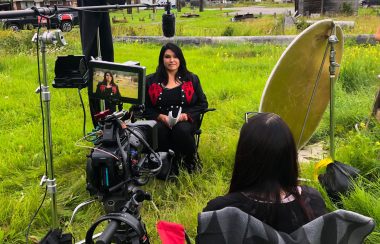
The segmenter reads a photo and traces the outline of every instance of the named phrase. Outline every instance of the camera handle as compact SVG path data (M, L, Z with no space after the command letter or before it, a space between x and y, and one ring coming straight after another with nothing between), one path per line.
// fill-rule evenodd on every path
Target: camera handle
M141 222L138 209L139 205L144 201L147 200L151 201L152 199L150 194L138 188L137 188L133 194L131 198L125 205L121 212L117 213L110 213L99 218L90 228L86 234L86 243L93 243L92 237L95 230L98 225L102 222L106 221L110 221L105 229L96 241L97 244L110 243L115 234L119 229L122 222L126 226L132 228L136 235L132 237L132 243L149 243L148 237L146 231L144 224Z

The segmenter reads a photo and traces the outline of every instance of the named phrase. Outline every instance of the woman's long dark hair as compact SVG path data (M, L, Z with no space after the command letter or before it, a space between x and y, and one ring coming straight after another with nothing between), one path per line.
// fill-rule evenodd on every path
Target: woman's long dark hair
M111 72L107 71L104 73L104 75L103 82L107 83L106 75L109 74L110 75L112 79L110 83L112 85L116 85L114 82L113 74Z
M297 151L295 142L292 134L286 123L277 115L273 113L259 113L248 120L243 126L240 133L235 159L235 163L230 186L229 192L245 192L257 199L271 202L280 203L281 199L281 192L288 194L292 194L301 205L307 217L312 218L300 199L300 195L298 189L298 177L299 173Z
M159 81L166 85L168 81L168 77L166 69L163 61L164 55L167 50L169 50L173 51L178 59L179 59L180 63L178 70L178 71L175 76L176 76L176 80L181 80L180 77L183 78L187 77L190 73L186 66L186 61L183 54L181 48L176 45L172 43L168 43L164 45L163 45L160 52L159 56L158 65L156 70L156 74Z

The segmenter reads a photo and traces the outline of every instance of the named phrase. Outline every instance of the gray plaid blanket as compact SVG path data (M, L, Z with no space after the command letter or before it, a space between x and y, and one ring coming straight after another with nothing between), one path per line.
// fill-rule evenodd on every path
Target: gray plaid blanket
M351 244L362 243L365 237L372 232L375 226L374 220L370 218L351 211L339 210L326 214L306 224L290 234L277 231L268 225L236 208L232 207L228 207L220 210L200 213L198 217L198 234L196 240L197 243L202 244L226 243L230 244L251 243L259 244L263 243L296 244Z

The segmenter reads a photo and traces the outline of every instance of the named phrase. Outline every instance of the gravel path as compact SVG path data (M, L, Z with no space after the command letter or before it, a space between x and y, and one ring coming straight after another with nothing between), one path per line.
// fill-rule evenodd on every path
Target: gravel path
M255 15L259 15L261 13L265 15L273 15L274 13L278 14L282 14L290 11L293 15L294 11L294 8L272 8L260 6L251 6L247 7L242 7L226 8L223 9L227 9L237 11L232 14L238 13L236 14L243 14L250 13Z

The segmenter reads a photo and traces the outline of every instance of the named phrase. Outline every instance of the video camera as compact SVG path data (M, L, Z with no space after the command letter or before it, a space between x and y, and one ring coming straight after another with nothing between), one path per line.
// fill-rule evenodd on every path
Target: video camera
M86 239L91 237L96 227L100 222L109 221L108 225L101 236L97 239L97 243L104 243L100 240L122 241L124 243L130 243L133 239L139 243L150 243L139 213L140 204L145 200L151 200L150 194L143 191L138 187L146 184L153 175L163 179L170 171L171 162L174 152L156 152L158 145L158 139L157 122L153 120L137 120L144 110L145 84L145 67L132 64L118 64L100 61L90 61L88 72L88 93L90 98L104 100L106 110L95 115L98 125L93 138L94 147L88 155L86 173L87 190L101 201L107 214L99 218L88 231ZM110 106L126 101L133 104L128 111L111 111Z

